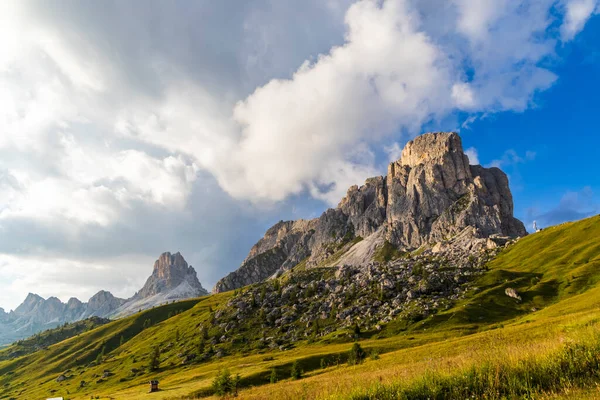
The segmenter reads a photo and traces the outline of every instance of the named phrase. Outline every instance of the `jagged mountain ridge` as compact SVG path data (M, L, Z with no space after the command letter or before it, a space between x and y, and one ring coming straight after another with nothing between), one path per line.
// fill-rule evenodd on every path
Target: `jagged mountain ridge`
M37 294L29 293L24 302L14 310L7 313L0 308L0 345L29 336L46 329L52 328L67 322L73 322L92 317L120 317L170 301L196 297L208 294L197 278L195 269L188 264L179 252L172 254L165 251L155 262L152 275L148 278L142 289L129 299L118 298L108 291L102 290L94 295L85 303L76 298L70 298L65 304L55 297L43 298Z
M263 238L256 243L240 267L219 281L212 291L217 292L227 291L264 280L279 271L288 269L302 262L307 266L323 265L333 255L341 252L354 253L353 257L343 256L341 262L357 265L368 263L375 249L386 241L401 249L414 249L426 244L442 243L467 229L472 238L483 238L494 236L519 237L527 234L523 224L513 216L513 202L506 174L496 167L487 168L477 165L470 165L459 136L453 132L426 133L407 143L399 160L389 164L387 175L367 179L363 186L352 186L336 208L326 210L320 217L310 220L280 221L268 230ZM365 239L358 243L354 243L360 238Z

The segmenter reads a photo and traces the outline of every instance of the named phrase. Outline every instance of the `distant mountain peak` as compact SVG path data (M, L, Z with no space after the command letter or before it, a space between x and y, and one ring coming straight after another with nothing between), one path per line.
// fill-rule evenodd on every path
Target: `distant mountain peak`
M192 292L197 292L197 296L203 295L208 293L202 286L198 280L196 272L191 265L190 267L179 251L173 254L169 252L163 252L155 262L152 275L149 277L144 286L134 297L141 299L153 296L160 293L164 293L175 289L185 283Z

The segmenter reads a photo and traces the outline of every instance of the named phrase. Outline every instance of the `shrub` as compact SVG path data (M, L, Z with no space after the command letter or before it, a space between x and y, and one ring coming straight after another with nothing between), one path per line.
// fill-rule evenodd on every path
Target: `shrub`
M212 384L215 394L222 396L230 392L232 384L232 379L229 370L226 369L219 372L219 373L215 378Z
M236 396L239 388L241 378L238 373L233 379L228 369L220 371L218 375L214 379L212 384L215 394L222 396L231 393Z
M379 351L375 349L373 349L370 353L369 355L372 360L378 360L380 358L379 355Z
M348 364L351 365L356 365L362 363L366 357L366 353L359 343L354 343L350 351L348 358Z

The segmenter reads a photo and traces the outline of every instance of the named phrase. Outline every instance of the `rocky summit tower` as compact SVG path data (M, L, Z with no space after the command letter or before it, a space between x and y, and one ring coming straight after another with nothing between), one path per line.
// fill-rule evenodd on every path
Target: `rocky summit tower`
M496 167L486 168L479 165L470 165L458 134L450 131L424 134L407 143L399 159L389 164L387 175L367 179L363 186L352 186L336 208L327 210L318 218L311 220L281 221L269 229L264 236L250 251L240 268L219 281L215 287L214 292L229 290L264 280L278 271L288 269L302 262L307 266L326 265L332 254L336 253L336 261L358 265L367 263L376 248L386 242L401 250L413 250L422 246L446 243L460 235L463 245L469 246L469 240L493 237L519 237L527 234L523 223L513 216L513 202L506 174ZM340 250L347 250L348 256L340 255ZM354 243L358 237L364 240Z

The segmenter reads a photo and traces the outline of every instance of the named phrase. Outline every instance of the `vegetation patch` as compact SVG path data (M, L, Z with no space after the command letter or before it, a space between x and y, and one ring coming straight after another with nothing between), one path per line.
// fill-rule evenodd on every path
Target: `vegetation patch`
M393 244L392 245L389 241L385 240L383 244L379 247L376 250L373 257L374 261L382 263L386 263L393 260L406 256L408 254L396 248Z
M429 373L407 384L377 385L351 396L351 400L393 400L404 399L408 400L431 399L442 400L475 398L480 399L532 399L546 392L554 393L573 388L595 385L600 375L600 336L596 336L593 341L567 344L557 351L537 357L531 357L514 363L510 360L489 362L471 367L453 374Z

